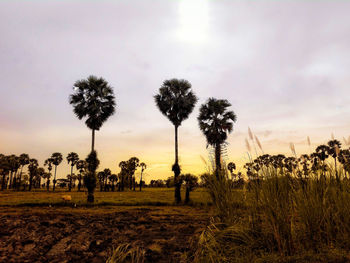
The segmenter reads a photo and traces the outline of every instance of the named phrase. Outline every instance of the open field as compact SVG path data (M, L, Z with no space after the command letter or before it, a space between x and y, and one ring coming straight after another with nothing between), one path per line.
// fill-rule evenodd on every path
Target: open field
M0 193L0 206L49 205L67 205L71 204L86 205L86 192L78 192L74 189L71 193L58 188L56 192L41 190L37 190L30 192L17 192L8 190ZM174 188L146 188L141 191L143 192L136 191L114 192L102 192L96 191L95 196L96 200L94 205L113 205L126 206L149 205L172 205L174 202ZM191 193L191 200L194 205L206 205L209 201L209 197L207 193L204 189L200 188L192 192ZM62 200L62 195L71 195L72 201L68 203ZM184 201L184 191L182 191L182 198Z
M189 249L189 244L194 241L205 228L209 221L209 214L207 209L197 207L207 203L209 195L202 189L198 189L191 194L194 206L173 206L173 188L148 188L140 192L136 191L116 192L95 192L96 201L93 206L86 207L86 193L73 191L69 193L61 190L54 192L39 191L27 192L16 192L10 191L0 192L0 262L105 262L115 248L123 244L128 244L142 248L145 252L146 262L179 262L181 255ZM72 196L72 202L64 202L61 197L68 194ZM75 208L73 204L78 204Z
M208 214L198 208L186 207L125 207L105 206L92 208L72 208L68 207L52 208L33 207L0 208L0 262L105 262L113 249L122 244L128 244L140 247L145 251L146 262L179 262L182 254L187 250L192 239L198 236L208 222Z

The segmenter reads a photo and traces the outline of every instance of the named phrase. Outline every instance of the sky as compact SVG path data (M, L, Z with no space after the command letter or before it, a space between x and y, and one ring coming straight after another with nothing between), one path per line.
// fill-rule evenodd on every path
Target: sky
M0 152L6 154L27 153L41 164L54 152L61 152L65 158L69 152L76 151L83 160L91 149L91 132L82 121L76 118L68 101L75 81L93 75L105 78L114 89L117 104L116 111L96 134L95 148L101 161L99 169L109 168L115 173L119 172L118 163L135 156L148 165L145 176L146 182L152 179L164 179L172 175L171 166L174 161L174 127L156 108L153 98L164 80L172 78L187 79L199 99L194 111L179 129L179 152L182 171L198 174L207 170L208 151L205 139L197 124L198 108L210 97L228 100L237 116L237 121L228 139L226 161L235 161L239 166L247 161L246 141L248 126L260 140L263 150L257 149L257 153L281 153L291 155L289 144L294 142L297 154L308 153L318 144L327 142L332 135L342 141L350 135L350 24L350 1L264 1L200 0L50 1L10 1L2 0L0 7ZM71 171L65 159L58 168L58 178L63 178ZM307 143L307 135L311 141L311 147Z

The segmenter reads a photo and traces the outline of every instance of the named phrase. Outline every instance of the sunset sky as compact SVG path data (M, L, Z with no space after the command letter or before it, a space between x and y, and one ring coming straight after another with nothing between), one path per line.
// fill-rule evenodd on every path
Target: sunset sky
M246 161L245 139L248 127L259 137L265 153L290 153L289 144L294 143L298 154L310 151L305 138L310 137L313 147L330 139L332 132L339 140L350 135L350 1L285 1L181 0L67 1L3 1L0 6L0 152L6 154L28 153L32 157L38 159L40 164L54 152L61 152L66 157L69 152L75 151L84 159L91 148L91 131L73 113L68 99L75 81L93 75L104 77L114 89L117 105L116 112L96 134L96 146L101 162L100 169L109 168L114 172L119 172L118 163L134 156L147 163L146 180L159 178L164 179L171 175L171 165L174 160L174 130L172 124L158 111L153 98L163 81L170 78L183 78L190 81L199 101L194 111L179 129L179 143L180 163L183 171L198 174L207 169L201 157L208 159L205 139L197 126L198 107L210 97L229 100L238 118L233 131L229 136L227 160L241 164ZM64 178L70 171L65 158L58 170L58 177Z

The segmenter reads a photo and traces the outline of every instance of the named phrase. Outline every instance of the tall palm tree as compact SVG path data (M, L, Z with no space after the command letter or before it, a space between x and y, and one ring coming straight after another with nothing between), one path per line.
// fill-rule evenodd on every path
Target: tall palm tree
M139 188L140 186L140 191L142 191L142 176L144 171L147 167L147 165L143 162L140 164L141 170L140 184Z
M46 175L47 181L47 191L49 191L50 183L51 172L53 163L53 159L51 157L47 159L46 159L44 163L44 166L48 166L49 175Z
M19 156L19 160L21 168L19 177L19 181L17 185L17 189L20 190L21 183L22 179L22 171L24 166L29 164L29 162L30 158L28 154L27 154L24 153Z
M78 191L82 190L81 189L81 182L82 174L84 170L86 167L86 162L83 160L79 160L76 164L76 169L79 170L79 174L78 181L79 181L78 186Z
M178 204L181 200L181 193L180 195L181 184L177 181L181 171L180 167L178 163L178 127L181 126L182 122L188 118L198 100L198 99L192 90L191 84L187 80L181 79L171 79L169 80L165 80L159 90L159 94L155 95L154 98L157 106L162 114L166 116L174 126L175 130L175 162L172 168L173 173L174 171L175 189L175 200Z
M98 78L94 76L89 76L87 79L79 80L75 83L73 88L75 92L74 94L70 95L69 101L71 105L73 105L75 114L80 120L86 117L85 125L92 130L92 142L91 151L94 151L95 131L100 129L103 124L110 116L114 114L116 105L113 90L113 88L109 86L108 82L102 78Z
M221 169L221 147L228 137L228 133L232 132L233 128L233 123L236 122L237 117L233 111L229 111L226 109L232 105L226 100L222 100L213 98L209 98L207 102L200 107L200 112L198 118L200 130L202 131L206 138L207 144L213 146L215 149L215 156L216 174L217 178Z
M29 191L31 191L32 186L33 182L33 178L36 176L38 168L38 162L37 160L32 158L33 159L30 159L28 167L29 173Z
M53 191L55 191L56 179L57 166L62 162L63 158L61 153L57 152L56 152L52 154L51 159L52 159L52 163L55 167L55 170L53 184Z
M72 152L68 154L66 158L69 165L70 163L71 167L71 173L69 185L69 191L71 191L72 185L72 180L73 168L79 160L79 157L77 153L73 152Z

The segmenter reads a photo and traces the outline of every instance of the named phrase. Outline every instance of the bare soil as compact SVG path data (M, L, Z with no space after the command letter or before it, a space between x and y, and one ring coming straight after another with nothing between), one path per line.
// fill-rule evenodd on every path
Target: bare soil
M112 207L103 209L75 208L0 208L0 262L104 262L111 255L113 248L125 243L144 248L146 252L146 262L179 262L182 253L188 251L191 244L208 223L208 214L199 209L188 207L158 207L136 208L117 208Z

